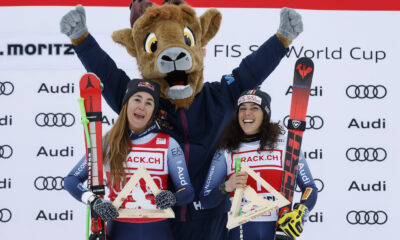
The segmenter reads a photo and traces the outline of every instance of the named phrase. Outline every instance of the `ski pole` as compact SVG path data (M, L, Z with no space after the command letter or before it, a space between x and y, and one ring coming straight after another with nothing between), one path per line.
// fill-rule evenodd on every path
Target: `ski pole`
M87 119L86 112L84 105L84 98L78 98L78 102L80 106L81 115L82 117L81 124L83 125L86 139L88 149L92 148L91 147L91 145L88 127L89 120ZM90 222L90 205L87 205L86 208L86 237L85 239L89 240Z
M90 223L90 206L88 203L86 206L86 240L89 240Z
M78 98L78 100L80 107L81 114L82 118L81 123L83 125L85 133L87 145L88 150L90 148L91 148L90 138L89 133L88 126L89 120L87 119L86 112L84 105L84 98Z
M236 157L235 160L235 171L236 173L241 171L241 159L240 157ZM242 215L241 214L241 207L239 210L238 216Z
M235 172L240 172L241 170L241 158L240 157L236 157L235 160Z

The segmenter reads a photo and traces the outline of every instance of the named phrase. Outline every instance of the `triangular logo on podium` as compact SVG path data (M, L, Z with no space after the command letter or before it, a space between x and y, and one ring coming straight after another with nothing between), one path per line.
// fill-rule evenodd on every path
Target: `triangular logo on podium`
M135 172L134 174L126 184L117 197L113 202L113 206L118 210L119 214L119 218L174 218L175 215L171 208L163 210L159 209L119 209L125 200L139 182L140 179L144 179L144 180L151 191L155 196L159 194L161 190L157 186L152 178L148 172L147 172L145 167L141 165Z
M265 214L266 213L290 204L290 202L268 183L245 164L241 164L241 172L246 172L258 183L267 190L271 194L275 197L275 201L270 201L259 195L257 193L254 189L249 186L242 188L237 188L234 195L231 208L228 217L227 228L231 229L243 224ZM242 209L243 213L239 214L243 197L247 198L248 204L244 205ZM258 207L253 210L250 210L254 207Z

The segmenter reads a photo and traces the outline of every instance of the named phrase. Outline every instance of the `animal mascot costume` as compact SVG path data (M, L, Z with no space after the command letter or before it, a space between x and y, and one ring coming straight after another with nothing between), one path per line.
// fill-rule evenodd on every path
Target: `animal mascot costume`
M130 6L130 19L131 27L116 31L111 35L114 41L124 46L129 54L135 58L140 72L143 78L155 81L161 86L161 94L158 119L163 131L176 139L183 149L191 180L197 195L201 190L219 139L228 121L234 116L237 99L242 92L260 85L278 65L287 52L292 40L303 30L301 16L292 9L285 8L281 10L280 25L277 32L260 46L258 50L245 57L237 68L227 75L217 76L210 82L203 83L203 47L217 34L221 21L221 14L218 10L211 8L198 17L194 9L181 0L166 0L161 6L145 0L133 0ZM117 113L121 111L123 97L130 79L100 47L86 27L85 9L79 5L75 9L66 14L60 22L61 31L69 37L75 47L75 52L88 72L94 72L104 84L103 96L112 109ZM229 208L229 201L224 202L214 209L203 210L197 196L192 204L174 209L177 217L171 222L172 231L176 239L188 240L193 239L225 239L227 231L225 227Z

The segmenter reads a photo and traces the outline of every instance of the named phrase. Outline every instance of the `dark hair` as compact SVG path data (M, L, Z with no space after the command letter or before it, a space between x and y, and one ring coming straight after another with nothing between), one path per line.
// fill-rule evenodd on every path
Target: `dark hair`
M237 112L233 119L228 123L220 140L217 149L225 149L230 152L238 149L240 145L245 139L246 136L239 124L238 115ZM273 148L275 147L278 139L279 135L284 133L284 131L278 123L270 122L270 116L263 111L263 120L260 127L260 145L258 151L262 150L267 146Z

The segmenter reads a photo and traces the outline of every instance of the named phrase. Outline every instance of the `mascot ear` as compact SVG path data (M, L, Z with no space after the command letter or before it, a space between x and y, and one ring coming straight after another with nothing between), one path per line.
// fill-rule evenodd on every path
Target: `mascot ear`
M200 18L201 25L202 31L201 41L202 47L203 47L215 36L219 29L221 23L222 15L217 9L211 8L206 11Z
M120 30L112 32L112 38L115 42L125 46L126 49L131 56L136 57L137 55L135 48L135 44L133 40L132 33L132 29L130 28Z

